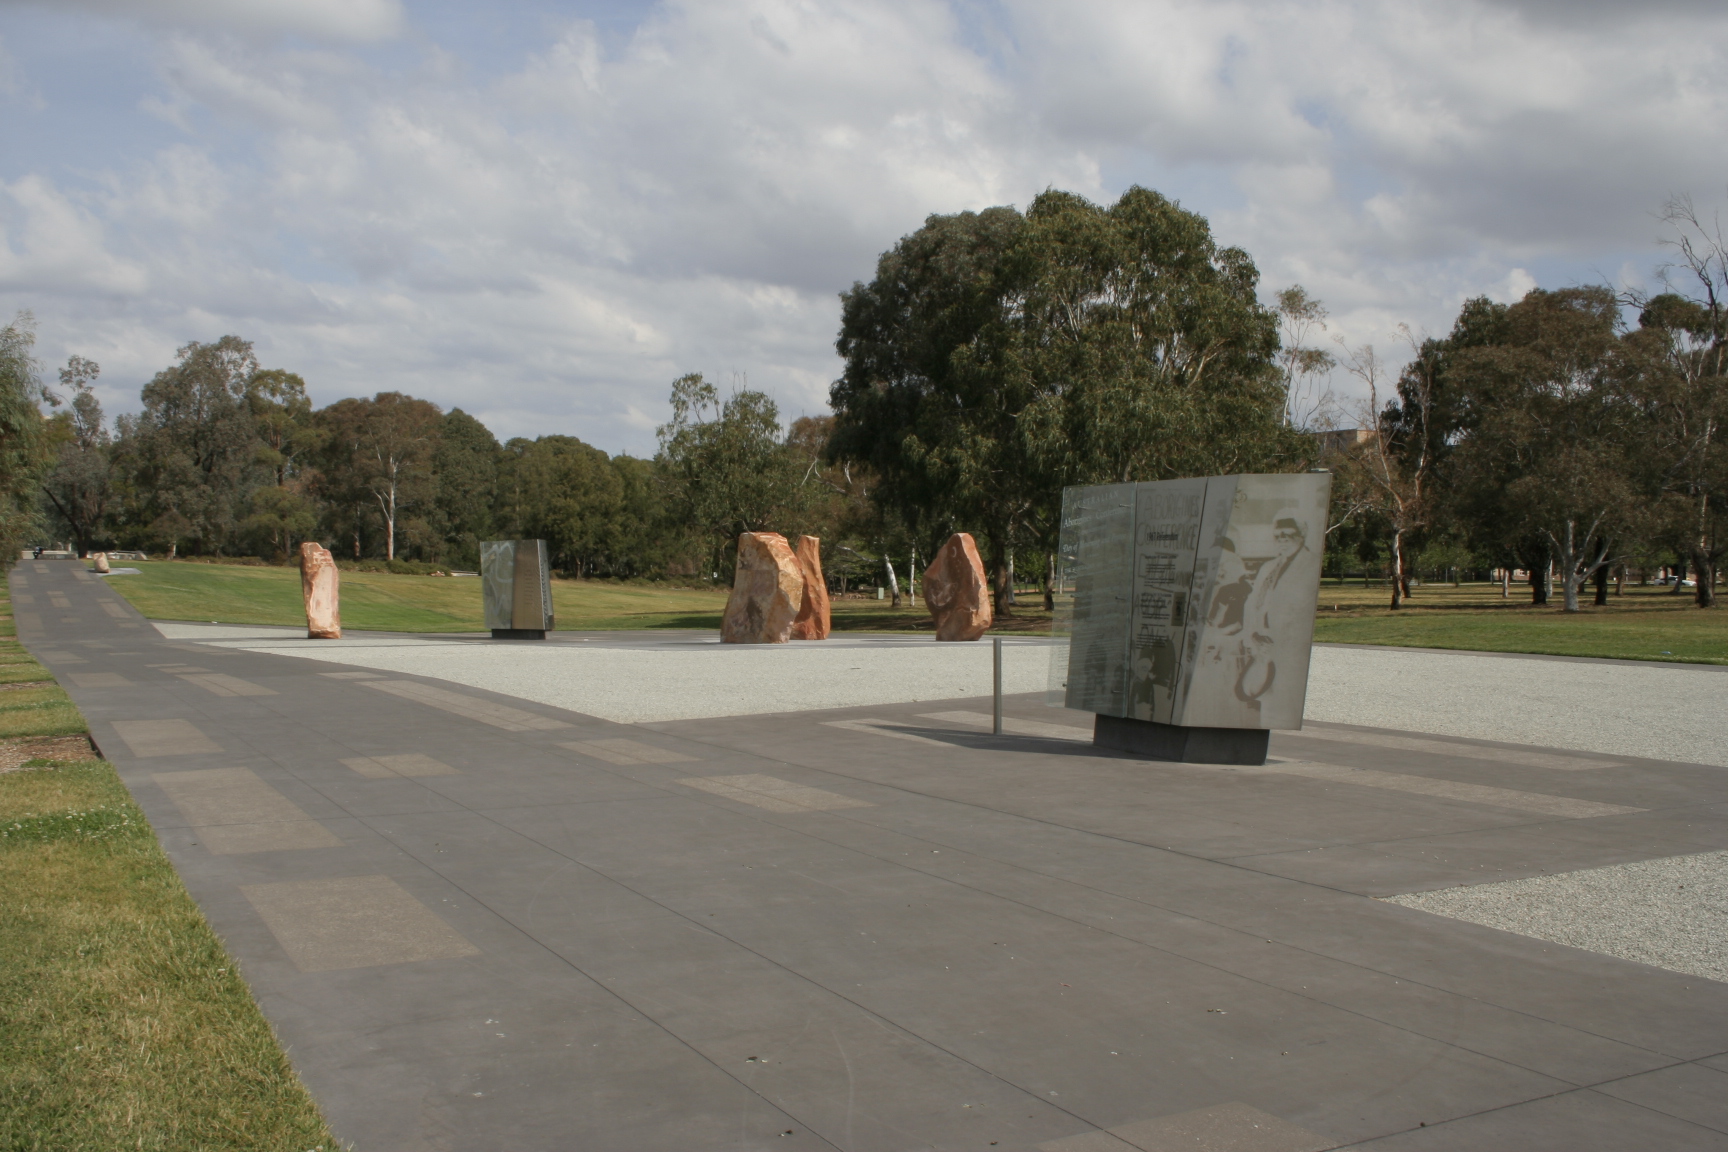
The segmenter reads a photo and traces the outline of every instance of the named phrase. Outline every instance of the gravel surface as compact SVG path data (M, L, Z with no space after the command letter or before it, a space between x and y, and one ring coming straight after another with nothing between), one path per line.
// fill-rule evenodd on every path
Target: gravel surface
M1728 982L1728 852L1710 852L1516 880L1391 897L1390 903L1714 980Z
M439 678L617 722L632 723L853 707L990 695L992 688L992 646L988 643L909 642L897 640L738 646L710 643L694 638L642 639L610 645L566 642L490 644L486 642L358 638L311 642L274 630L161 624L157 627L170 639L199 639L247 649ZM1010 641L1004 645L1004 692L1040 692L1046 683L1047 649L1040 641Z
M158 623L162 635L436 677L624 723L852 707L983 696L991 691L990 644L943 644L922 638L837 637L825 642L764 646L723 646L709 633L622 632L579 642L562 638L545 644L383 637L308 642L298 629ZM1306 712L1309 720L1728 767L1728 713L1720 706L1728 685L1728 669L1564 660L1421 650L1318 646L1314 649ZM1005 693L1044 690L1049 649L1044 641L1015 639L1005 644Z
M1317 646L1313 653L1305 717L1311 720L1728 767L1728 715L1721 706L1728 689L1728 669L1711 666L1679 667L1627 662L1588 662L1408 649L1395 650Z

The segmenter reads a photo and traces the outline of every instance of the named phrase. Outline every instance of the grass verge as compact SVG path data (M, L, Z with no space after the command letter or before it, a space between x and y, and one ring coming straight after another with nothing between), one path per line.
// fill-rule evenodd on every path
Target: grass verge
M1528 589L1519 587L1502 599L1498 585L1423 585L1400 611L1388 609L1388 588L1328 583L1321 590L1315 638L1327 642L1705 663L1728 663L1728 609L1699 611L1689 599L1660 588L1629 586L1602 608L1588 605L1577 615L1528 604ZM304 624L297 569L155 562L140 564L141 575L112 578L112 584L149 618L295 626ZM347 628L388 631L480 631L483 627L479 582L473 579L347 572L342 575L342 617ZM719 628L725 590L679 589L583 581L554 581L554 607L560 629L581 631L659 628ZM929 633L933 626L923 607L894 609L890 601L850 595L833 599L833 628L839 632ZM1023 595L1013 618L998 621L996 632L1048 633L1051 619L1033 592Z
M1728 608L1699 610L1689 594L1673 595L1663 588L1629 585L1600 608L1587 602L1580 612L1568 615L1556 606L1532 607L1527 587L1513 586L1506 598L1495 584L1429 585L1414 588L1414 597L1396 612L1388 608L1389 588L1326 584L1321 588L1315 633L1316 641L1673 662L1728 664Z
M197 908L110 763L92 759L87 738L53 734L85 727L76 710L43 670L13 641L0 641L0 667L42 687L0 693L0 709L14 696L35 701L1 714L14 738L0 741L0 1147L19 1151L132 1149L166 1152L264 1149L294 1152L337 1147L315 1106L297 1078L233 963ZM34 750L80 759L31 758L6 771Z

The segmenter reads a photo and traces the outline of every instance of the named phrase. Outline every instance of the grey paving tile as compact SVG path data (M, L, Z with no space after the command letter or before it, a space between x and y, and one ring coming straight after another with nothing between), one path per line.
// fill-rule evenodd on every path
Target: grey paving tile
M473 955L479 951L388 876L374 875L248 885L240 888L297 968L304 972L389 965Z
M1642 1075L1596 1086L1598 1092L1723 1133L1728 1133L1728 1070L1692 1063L1649 1072Z
M1624 1152L1628 1149L1661 1149L1665 1152L1719 1152L1724 1146L1721 1133L1585 1089L1445 1122L1428 1122L1429 1126L1347 1146L1374 1152L1420 1152L1463 1149L1518 1149L1522 1152Z

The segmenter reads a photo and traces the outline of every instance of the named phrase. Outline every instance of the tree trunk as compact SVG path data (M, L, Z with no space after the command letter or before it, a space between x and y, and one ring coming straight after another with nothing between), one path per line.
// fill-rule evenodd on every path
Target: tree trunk
M901 592L894 567L886 551L882 557L887 576L892 599L892 607L896 609L901 608Z
M1011 567L1010 552L1006 542L1008 533L1004 531L999 538L991 540L991 575L994 586L994 615L999 618L1011 618L1013 614L1011 593Z
M1055 553L1050 551L1047 555L1047 562L1045 570L1043 593L1044 593L1044 607L1047 612L1054 612L1055 566Z
M1403 571L1403 561L1401 539L1403 529L1393 530L1391 538L1391 562L1392 590L1390 608L1396 610L1400 608L1402 597L1407 594Z
M1697 606L1701 608L1713 607L1715 603L1714 587L1716 574L1715 558L1702 548L1693 551L1692 562L1695 575L1695 601Z
M1604 564L1598 567L1595 575L1596 587L1594 601L1595 606L1606 606L1608 602L1608 566Z
M1532 562L1528 572L1528 580L1531 590L1531 603L1534 607L1548 604L1548 592L1544 573Z
M1682 583L1686 577L1688 560L1683 555L1673 567L1673 582L1669 589L1669 595L1679 595L1682 589Z
M1017 606L1017 598L1015 586L1015 560L1014 551L1010 549L1007 555L1007 601L1012 606Z
M917 603L916 581L918 576L915 545L910 552L908 579L908 602L910 607L916 607Z
M1615 595L1619 597L1624 595L1624 587L1627 574L1627 566L1621 563L1616 570L1615 584L1616 583Z
M1510 573L1511 569L1508 567L1502 567L1501 572L1502 598L1509 598Z

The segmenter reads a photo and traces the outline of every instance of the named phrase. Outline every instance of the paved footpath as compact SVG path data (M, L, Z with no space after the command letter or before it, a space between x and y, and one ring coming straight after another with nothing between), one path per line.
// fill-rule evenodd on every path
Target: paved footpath
M625 726L440 680L163 638L99 580L69 562L22 562L11 577L20 636L70 691L249 982L341 1140L372 1150L1037 1149L1050 1151L1728 1148L1728 985L1440 917L1376 897L1728 848L1728 775L1724 769L1326 726L1276 738L1268 771L1153 764L1096 752L1076 737L1085 718L1014 697L1008 737L990 737L981 700Z

